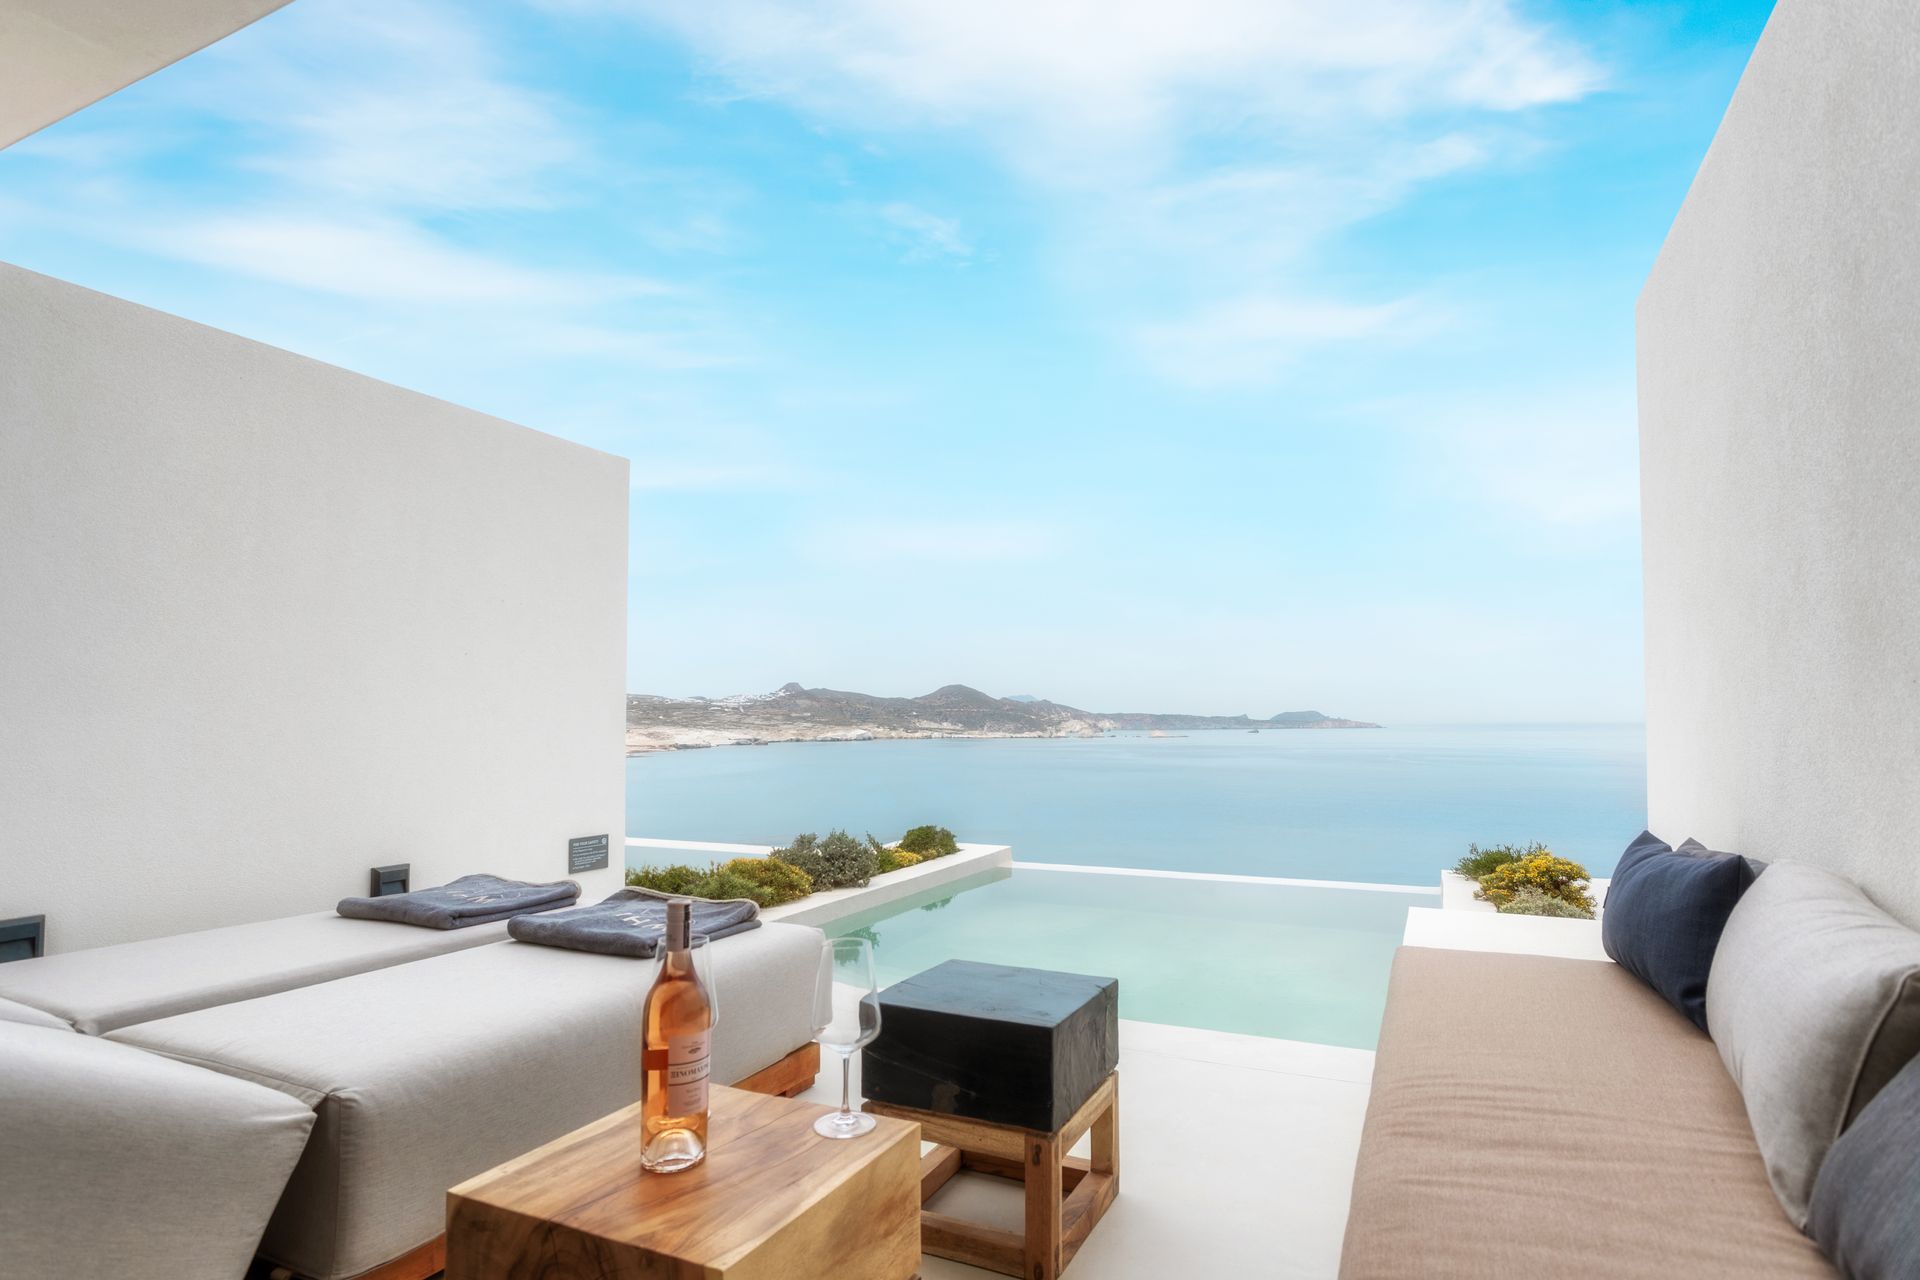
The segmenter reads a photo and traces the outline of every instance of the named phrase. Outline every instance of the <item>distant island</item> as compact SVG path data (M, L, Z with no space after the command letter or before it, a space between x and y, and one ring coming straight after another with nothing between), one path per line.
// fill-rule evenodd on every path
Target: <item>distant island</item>
M1379 728L1371 723L1328 716L1316 711L1289 711L1262 720L1249 717L1142 713L1094 713L1026 695L1002 699L964 685L949 685L917 698L891 698L825 689L810 689L791 682L770 693L712 699L630 694L627 701L627 754L660 750L802 741L848 741L913 738L1095 737L1111 731L1278 730Z

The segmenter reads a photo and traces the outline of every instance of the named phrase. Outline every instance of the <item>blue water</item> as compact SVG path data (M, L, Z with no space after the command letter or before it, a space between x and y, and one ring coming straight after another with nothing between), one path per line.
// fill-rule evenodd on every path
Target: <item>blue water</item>
M1209 732L1169 738L1128 735L1090 739L932 740L784 744L655 753L628 761L628 835L777 845L797 832L841 827L890 839L919 822L946 825L965 841L1010 844L1019 860L1426 885L1470 843L1541 841L1603 876L1645 821L1644 730L1639 726L1434 726L1342 731Z
M1122 1018L1370 1049L1376 1042L1392 960L1410 906L1438 906L1438 895L1312 888L1023 869L931 890L920 897L832 922L828 934L865 936L874 942L880 981L889 985L952 958L1117 977Z

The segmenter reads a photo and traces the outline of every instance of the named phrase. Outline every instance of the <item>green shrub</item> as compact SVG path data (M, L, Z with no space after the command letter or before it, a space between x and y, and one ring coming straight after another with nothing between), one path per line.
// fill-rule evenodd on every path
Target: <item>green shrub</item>
M954 834L946 828L932 825L922 825L909 829L899 841L898 848L903 851L920 855L922 859L947 855L957 852L958 844Z
M1478 881L1498 867L1522 858L1551 852L1543 845L1536 842L1523 847L1508 845L1495 845L1482 849L1476 844L1470 844L1468 853L1455 864L1454 871L1465 878Z
M749 899L764 907L774 905L778 899L774 889L722 867L716 867L707 878L696 885L690 896L713 899Z
M779 887L734 869L733 864L697 869L681 863L660 868L648 867L627 870L625 880L630 887L639 887L674 896L713 899L749 899L764 907L790 900ZM798 875L797 869L785 868L788 875ZM753 858L739 861L760 861Z
M1516 889L1507 903L1496 908L1500 913L1592 920L1593 913L1561 897L1554 896L1541 889L1528 885Z
M1476 897L1491 902L1498 908L1509 904L1520 889L1530 887L1571 904L1589 914L1595 906L1586 892L1588 872L1579 864L1541 851L1498 866L1481 878Z
M675 864L661 867L628 868L625 878L627 886L645 888L668 894L681 895L691 894L694 887L712 875L712 867L697 868L684 864Z
M761 905L777 905L806 897L814 890L811 878L801 867L770 857L741 857L729 861L719 868L720 872L736 875L769 891L770 899Z
M873 849L844 831L836 829L822 839L811 833L801 834L787 847L775 850L771 856L806 872L815 890L865 886L878 869L879 859Z

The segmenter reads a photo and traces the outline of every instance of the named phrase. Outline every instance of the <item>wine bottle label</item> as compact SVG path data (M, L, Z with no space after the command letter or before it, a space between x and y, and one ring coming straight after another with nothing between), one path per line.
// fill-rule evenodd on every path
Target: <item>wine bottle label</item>
M668 1037L667 1093L666 1113L676 1116L688 1116L704 1112L708 1109L708 1083L710 1072L710 1030L703 1030L692 1034Z

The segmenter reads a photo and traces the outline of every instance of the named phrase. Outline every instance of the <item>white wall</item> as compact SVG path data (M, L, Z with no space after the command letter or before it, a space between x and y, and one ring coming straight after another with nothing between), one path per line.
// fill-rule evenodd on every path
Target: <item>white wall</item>
M0 268L0 917L46 912L52 951L319 909L365 889L369 866L410 861L416 887L478 869L543 881L565 877L569 836L609 834L610 870L581 877L590 896L612 891L622 867L627 462L483 415L10 266Z
M1910 0L1781 0L1639 302L1639 358L1646 599L1650 819L1655 832L1761 857L1814 859L1855 878L1886 906L1920 925L1920 8Z

